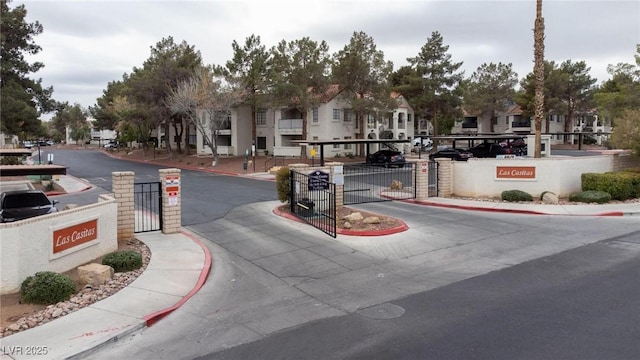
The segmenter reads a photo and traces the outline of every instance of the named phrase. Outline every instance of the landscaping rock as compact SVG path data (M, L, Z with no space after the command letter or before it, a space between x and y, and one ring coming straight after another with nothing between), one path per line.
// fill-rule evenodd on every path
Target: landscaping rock
M109 281L114 273L114 269L107 265L93 263L87 265L78 267L78 274L80 279L82 283L97 286L105 284Z
M379 224L381 221L379 217L377 216L371 216L364 218L363 223L368 224Z
M364 218L360 212L355 212L351 214L343 217L343 220L347 220L349 222L353 223L364 219Z
M547 192L543 194L542 200L544 204L552 204L554 205L559 204L559 199L557 195L551 192Z

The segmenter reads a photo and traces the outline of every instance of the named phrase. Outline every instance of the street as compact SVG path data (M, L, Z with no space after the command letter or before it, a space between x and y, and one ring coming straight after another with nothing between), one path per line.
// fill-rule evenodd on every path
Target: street
M316 229L275 216L271 211L277 204L274 183L228 176L183 171L183 227L209 240L207 244L213 258L213 268L205 285L186 304L155 325L95 351L86 358L193 359L315 359L322 358L413 359L417 358L456 359L638 358L640 351L637 339L640 332L639 306L640 222L634 217L547 216L476 212L391 202L357 205L361 209L400 218L410 226L408 231L384 237L328 237ZM157 177L157 166L117 161L97 152L80 160L66 153L61 157L73 164L68 173L92 181L104 178L103 191L109 188L110 172L125 168L138 176ZM85 170L82 161L100 162L104 156L106 165Z

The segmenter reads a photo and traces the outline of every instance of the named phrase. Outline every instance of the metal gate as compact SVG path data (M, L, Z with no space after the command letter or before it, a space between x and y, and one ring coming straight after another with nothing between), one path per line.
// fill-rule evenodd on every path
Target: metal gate
M389 167L367 164L347 164L343 166L344 180L343 200L345 205L363 203L395 200L412 199L416 198L416 189L415 185L417 176L414 163L406 163L401 167Z
M436 161L428 161L428 197L438 197L438 169L439 163Z
M321 171L317 171L308 175L291 170L290 175L290 210L293 215L335 238L336 236L336 207L335 184L330 182L328 174Z
M138 233L143 232L162 230L162 203L161 182L150 182L148 183L134 183L134 232Z

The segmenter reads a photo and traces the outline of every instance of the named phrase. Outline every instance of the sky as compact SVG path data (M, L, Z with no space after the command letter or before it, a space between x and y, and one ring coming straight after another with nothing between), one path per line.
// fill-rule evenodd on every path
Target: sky
M408 0L199 0L140 0L136 1L108 0L99 1L14 0L8 4L10 8L23 4L27 7L27 22L39 21L45 30L33 40L43 49L29 60L43 62L45 67L30 77L42 79L44 86L54 86L54 100L80 104L84 108L94 105L109 82L119 80L150 57L150 49L164 38L172 36L176 44L185 41L201 52L204 64L223 65L232 58L232 44L234 40L241 44L252 34L260 36L263 45L270 48L282 40L290 41L306 37L316 41L326 41L332 54L342 49L349 41L354 32L363 31L374 39L378 50L383 51L386 60L392 61L395 69L408 64L407 58L416 56L435 30L441 34L453 61L461 62L465 77L469 77L483 63L511 63L520 80L533 70L533 33L536 0L485 1L481 0L456 1ZM635 63L636 44L640 44L640 0L544 0L542 9L545 22L545 59L560 62L568 60L586 62L598 84L610 78L606 70L608 64Z

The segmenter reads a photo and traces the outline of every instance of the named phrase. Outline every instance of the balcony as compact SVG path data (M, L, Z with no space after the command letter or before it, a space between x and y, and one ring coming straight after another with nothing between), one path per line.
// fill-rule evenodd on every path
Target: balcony
M531 121L529 120L522 120L520 121L513 121L511 124L511 128L514 133L517 132L525 132L529 133L531 129Z
M303 119L279 119L278 124L278 130L279 134L286 135L301 135L303 128Z

